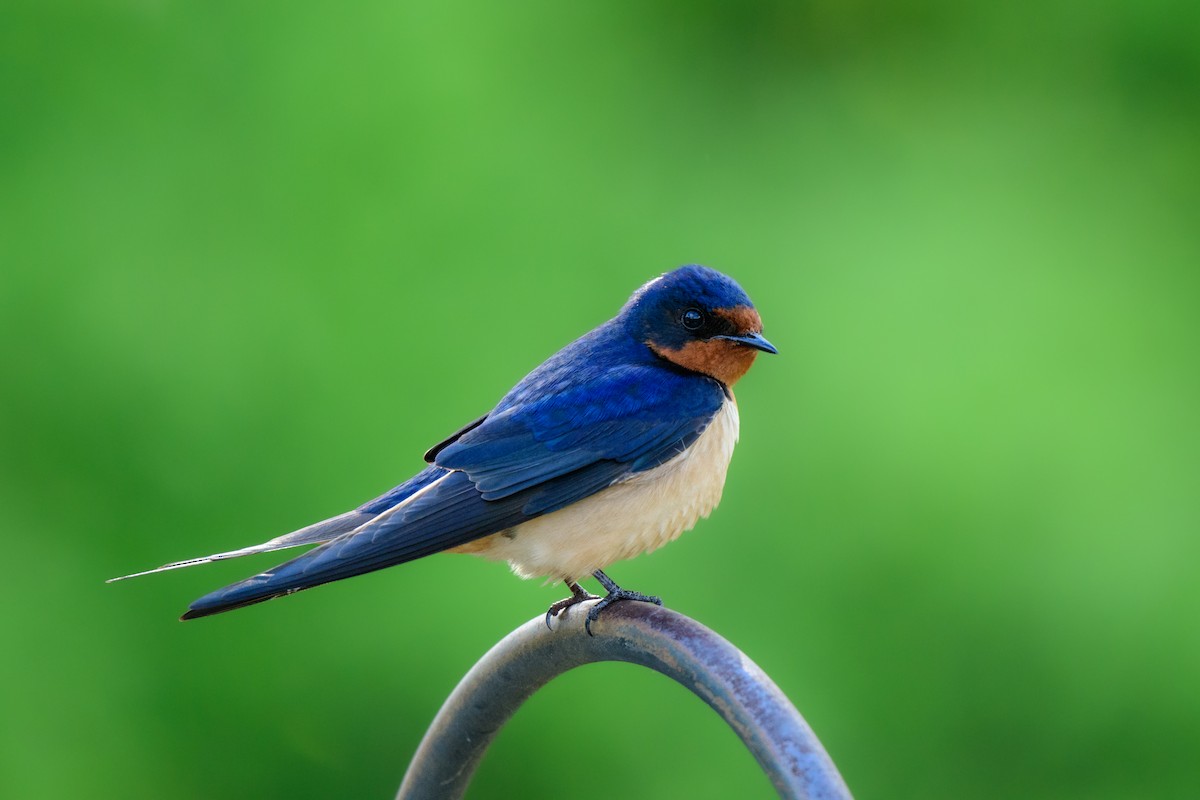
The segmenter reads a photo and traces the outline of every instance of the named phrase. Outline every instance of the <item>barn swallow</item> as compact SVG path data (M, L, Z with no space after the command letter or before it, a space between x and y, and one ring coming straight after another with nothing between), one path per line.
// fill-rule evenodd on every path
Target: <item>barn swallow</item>
M441 552L469 553L508 563L517 575L562 580L572 595L547 609L546 623L573 604L596 598L577 583L591 573L608 592L587 614L586 631L604 608L621 599L662 603L659 598L622 589L601 570L610 564L661 547L709 515L720 499L740 424L732 386L747 372L759 352L778 352L762 335L762 319L741 287L729 277L703 266L688 265L651 280L633 294L619 314L559 351L525 377L487 413L425 452L427 467L405 482L356 509L255 546L173 563L129 577L310 544L321 545L262 573L207 594L191 604L182 620L212 615Z

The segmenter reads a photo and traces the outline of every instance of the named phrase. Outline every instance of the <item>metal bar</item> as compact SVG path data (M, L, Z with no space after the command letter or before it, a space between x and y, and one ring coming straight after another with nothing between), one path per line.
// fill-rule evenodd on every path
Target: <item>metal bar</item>
M417 750L397 794L397 800L451 800L462 797L489 744L522 703L553 678L583 664L604 661L623 661L652 668L685 686L721 715L749 748L782 797L800 800L848 800L851 796L840 774L809 726L771 679L735 646L701 624L677 612L642 602L619 602L608 608L593 625L594 638L584 632L583 617L595 600L568 608L549 631L541 615L522 625L499 642L473 666L444 703Z

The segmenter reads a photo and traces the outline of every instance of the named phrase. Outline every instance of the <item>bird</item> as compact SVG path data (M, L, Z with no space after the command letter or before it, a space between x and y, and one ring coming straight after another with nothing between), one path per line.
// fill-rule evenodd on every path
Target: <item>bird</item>
M666 272L637 289L616 315L552 355L515 385L492 409L425 452L426 466L411 478L358 508L257 545L178 562L109 580L113 581L305 545L317 546L273 568L204 595L190 604L182 621L213 615L442 552L465 553L507 563L519 577L562 581L572 594L546 610L546 625L574 604L597 599L584 622L588 635L603 609L624 600L662 604L661 598L623 589L604 573L605 567L669 543L709 514L719 502L739 430L739 414L733 388L761 352L778 352L764 336L761 316L737 281L713 269L692 263ZM591 574L607 592L602 598L585 591L578 582Z

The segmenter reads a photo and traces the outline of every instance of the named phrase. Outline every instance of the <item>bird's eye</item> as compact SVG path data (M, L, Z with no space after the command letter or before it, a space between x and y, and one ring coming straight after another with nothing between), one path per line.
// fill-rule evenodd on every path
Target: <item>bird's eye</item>
M687 329L693 331L698 330L704 324L704 314L699 310L694 308L690 308L683 312L681 319L682 325Z

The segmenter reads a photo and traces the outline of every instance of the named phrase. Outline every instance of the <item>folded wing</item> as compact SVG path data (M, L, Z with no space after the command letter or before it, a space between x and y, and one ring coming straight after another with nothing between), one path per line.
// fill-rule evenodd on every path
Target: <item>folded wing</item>
M413 480L352 513L372 515L361 525L290 561L194 601L183 619L207 616L430 555L508 529L581 500L636 472L662 464L687 448L707 426L725 398L719 384L701 376L681 374L652 365L626 366L606 372L560 376L548 390L544 375L534 372L489 414L430 451L433 464L419 475L419 489L407 491Z

